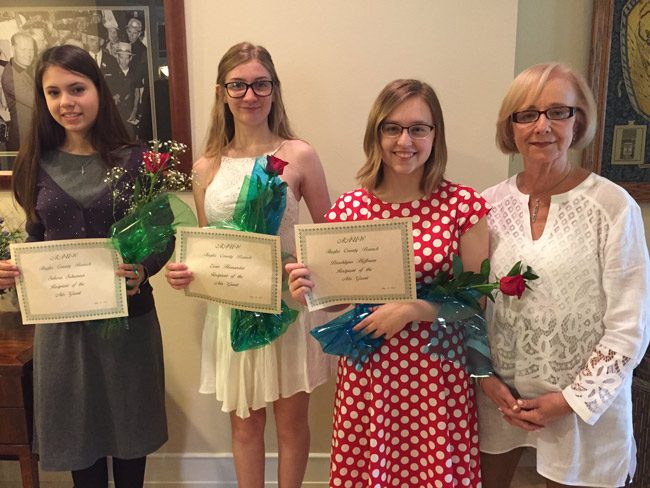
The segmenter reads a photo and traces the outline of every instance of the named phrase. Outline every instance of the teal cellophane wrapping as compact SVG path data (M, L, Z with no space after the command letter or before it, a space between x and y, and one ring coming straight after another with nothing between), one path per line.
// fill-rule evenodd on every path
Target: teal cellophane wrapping
M267 171L268 156L256 158L251 175L245 176L232 217L223 221L211 223L210 227L273 235L277 235L286 205L287 184L281 180L275 171ZM233 308L231 312L231 347L237 352L264 347L285 333L291 323L297 319L298 312L288 307L283 299L280 314L273 314L242 310Z
M432 336L426 351L433 355L464 366L472 377L485 377L493 374L486 328L486 321L477 302L482 295L474 290L467 290L451 295L433 287L429 287L417 292L419 298L440 306L437 316L437 320L432 323ZM450 336L444 333L450 328L460 333ZM463 340L454 342L459 335Z
M378 305L362 304L356 304L354 308L344 313L326 324L316 327L311 331L311 335L318 340L325 353L347 357L355 366L356 370L361 370L364 363L368 361L370 355L384 341L383 337L374 338L363 332L354 331L353 327L366 317L372 313L370 308Z
M481 295L471 290L463 291L461 296L453 296L439 292L435 287L418 289L418 298L439 305L438 317L431 325L432 333L430 342L423 351L443 360L448 360L465 367L472 377L490 376L493 372L484 318L476 301ZM371 308L379 305L361 304L324 325L315 328L310 332L319 342L324 352L346 357L355 365L356 370L361 370L372 354L384 341L383 337L373 338L361 331L354 331L353 327L370 314ZM453 329L458 334L449 334L449 328Z

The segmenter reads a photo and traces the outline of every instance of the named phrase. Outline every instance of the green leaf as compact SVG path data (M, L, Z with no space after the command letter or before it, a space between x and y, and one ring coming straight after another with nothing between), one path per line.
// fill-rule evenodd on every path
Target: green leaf
M463 272L463 265L462 261L460 257L454 254L452 257L452 262L453 274L454 278L459 277Z
M522 261L518 261L512 268L507 275L508 276L515 276L519 274L520 274L522 266Z
M488 295L494 290L498 288L498 285L493 283L486 283L486 284L474 286L473 289L484 295Z
M525 271L522 276L526 280L532 281L540 278L539 277L539 276L535 274L531 271Z
M486 280L488 278L490 273L491 267L489 259L486 258L481 264L480 270L480 274L485 276Z

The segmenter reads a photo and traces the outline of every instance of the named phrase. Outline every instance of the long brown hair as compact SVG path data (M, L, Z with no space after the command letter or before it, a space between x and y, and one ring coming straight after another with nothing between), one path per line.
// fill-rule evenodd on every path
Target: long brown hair
M391 82L380 92L371 109L369 116L364 139L364 151L367 158L366 162L357 173L357 178L361 186L371 192L380 185L383 179L382 156L382 151L380 143L380 126L392 111L409 98L418 97L424 101L431 111L435 128L435 136L431 153L424 166L424 171L420 186L425 195L435 190L443 179L447 160L447 152L444 121L441 106L433 88L425 82L413 79L399 79Z
M256 59L269 73L273 82L273 100L271 110L268 117L268 124L272 133L286 139L296 139L290 127L281 94L281 84L279 79L270 54L264 47L255 45L249 42L242 42L233 46L224 54L219 63L216 84L223 88L226 81L226 75L237 66ZM235 132L233 115L229 107L225 102L225 89L217 90L211 116L211 123L207 138L205 154L210 157L218 157L222 152L224 147L234 138Z
M28 143L20 147L13 171L12 187L15 199L25 211L29 221L37 220L36 213L37 181L41 157L45 152L59 148L64 144L66 137L65 129L55 121L48 109L42 84L42 78L47 68L54 66L79 74L91 80L98 92L99 106L97 118L90 130L90 140L93 147L109 167L117 165L111 155L111 151L132 143L116 107L110 90L97 64L86 51L76 46L63 45L50 48L43 52L36 69L35 78L35 97Z

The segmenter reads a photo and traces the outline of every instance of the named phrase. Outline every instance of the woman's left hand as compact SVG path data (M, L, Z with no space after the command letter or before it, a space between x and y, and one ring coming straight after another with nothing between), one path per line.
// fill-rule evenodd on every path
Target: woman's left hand
M144 269L142 265L124 264L125 263L119 265L119 269L116 271L116 275L126 279L127 295L132 296L140 292L140 288L139 288L145 277Z
M412 309L412 303L389 303L377 306L372 309L372 313L356 325L353 330L358 331L362 331L366 334L376 338L383 336L388 340L401 331L408 323L412 322L415 318Z
M573 412L561 392L554 392L548 393L532 399L518 399L517 402L519 409L515 411L504 412L507 416L540 426L545 426L560 418Z

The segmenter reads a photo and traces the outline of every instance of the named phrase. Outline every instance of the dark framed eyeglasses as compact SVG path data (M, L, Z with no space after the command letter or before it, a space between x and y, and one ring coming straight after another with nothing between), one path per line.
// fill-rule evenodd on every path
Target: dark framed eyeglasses
M381 123L380 128L381 134L386 137L393 138L400 137L404 130L406 130L412 139L423 139L430 135L435 128L435 126L426 124L415 124L407 127L394 123Z
M244 98L249 88L251 88L254 94L260 97L266 97L271 95L273 90L273 80L257 80L250 84L242 81L235 81L223 84L229 96L233 98Z
M530 110L515 112L511 114L511 119L513 123L525 124L532 123L538 120L543 113L548 120L564 120L572 117L576 114L577 107L561 106L556 107L551 107L544 111Z

